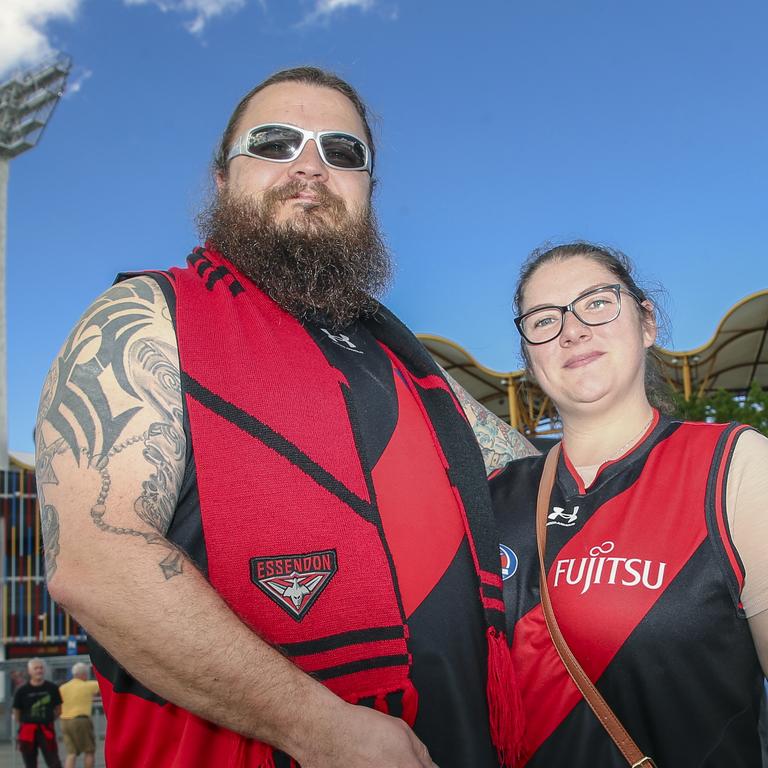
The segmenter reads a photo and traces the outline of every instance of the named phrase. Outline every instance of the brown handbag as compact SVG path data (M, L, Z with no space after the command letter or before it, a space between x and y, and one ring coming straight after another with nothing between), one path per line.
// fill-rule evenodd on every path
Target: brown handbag
M628 763L633 768L656 768L652 759L643 754L589 678L571 651L560 630L554 614L548 590L544 558L547 530L547 517L550 498L554 483L557 464L560 451L559 442L548 453L538 491L536 517L537 544L540 568L540 584L541 602L546 623L553 643L565 667L581 694Z

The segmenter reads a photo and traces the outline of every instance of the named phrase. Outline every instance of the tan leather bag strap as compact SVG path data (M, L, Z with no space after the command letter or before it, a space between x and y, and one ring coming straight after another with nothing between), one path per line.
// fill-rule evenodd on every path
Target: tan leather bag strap
M559 442L548 453L538 491L536 515L537 542L540 568L540 584L541 602L547 626L553 643L563 663L578 689L600 722L632 768L655 768L653 760L643 754L589 678L571 651L560 630L553 611L547 584L544 553L546 544L547 526L547 518L560 450Z

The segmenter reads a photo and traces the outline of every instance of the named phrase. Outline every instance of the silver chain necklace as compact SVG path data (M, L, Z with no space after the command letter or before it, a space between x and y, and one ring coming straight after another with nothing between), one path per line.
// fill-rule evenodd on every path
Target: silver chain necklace
M637 433L624 444L616 451L598 463L601 465L617 458L624 454L630 447L636 443L649 427L653 419L653 413L652 411L651 416L638 433Z

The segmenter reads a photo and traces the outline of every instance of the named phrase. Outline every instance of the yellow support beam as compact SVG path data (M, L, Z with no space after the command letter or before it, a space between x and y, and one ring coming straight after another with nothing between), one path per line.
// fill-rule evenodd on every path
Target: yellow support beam
M509 413L510 425L518 431L520 427L520 416L518 402L518 393L514 378L510 376L507 380L507 392L509 408Z
M687 355L682 358L683 366L683 392L685 401L689 401L692 393L692 383L690 362Z

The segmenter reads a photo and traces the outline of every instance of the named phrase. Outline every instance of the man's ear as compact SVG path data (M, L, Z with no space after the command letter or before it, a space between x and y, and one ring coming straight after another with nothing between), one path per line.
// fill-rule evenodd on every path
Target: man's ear
M221 193L226 185L227 178L225 174L220 170L216 170L213 177L216 188L218 193Z

